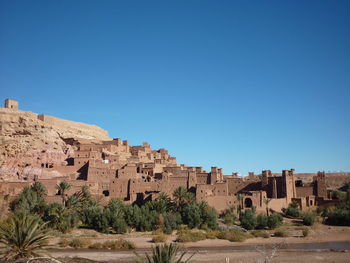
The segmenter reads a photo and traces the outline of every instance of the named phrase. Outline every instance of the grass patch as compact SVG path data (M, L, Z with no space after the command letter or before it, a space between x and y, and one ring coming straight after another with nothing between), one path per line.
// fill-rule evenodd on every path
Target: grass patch
M249 232L255 237L268 238L270 237L270 235L267 231L257 230L253 230Z
M134 243L123 239L119 239L115 240L110 240L103 242L98 242L94 243L89 246L90 249L100 249L119 250L128 250L135 249L136 247Z
M212 231L207 231L205 234L207 239L216 239L220 231L210 230Z
M303 237L307 237L309 234L309 229L308 228L304 228L302 231L302 233Z
M250 235L244 232L232 230L228 231L220 231L217 236L217 238L222 239L228 240L231 242L242 242L250 237Z
M60 242L59 240L58 244L60 247L64 247L64 248L69 246L69 240L67 239L60 239Z
M166 241L167 239L166 235L162 234L158 234L160 235L157 235L152 238L152 242L155 243L162 243Z
M182 230L178 231L178 236L176 241L179 242L183 243L186 242L196 242L198 241L207 239L207 237L205 233L200 231L186 230Z
M71 239L68 244L71 247L76 249L81 248L88 247L90 245L90 241L86 240L87 239L73 238L75 239Z
M289 235L287 231L280 229L278 231L277 229L274 233L274 236L277 237L288 237Z

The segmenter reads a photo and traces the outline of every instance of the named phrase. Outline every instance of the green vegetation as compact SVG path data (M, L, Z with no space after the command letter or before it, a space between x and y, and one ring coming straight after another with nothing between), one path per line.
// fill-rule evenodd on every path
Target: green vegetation
M141 256L136 253L136 259L138 263L186 263L195 255L193 254L185 260L183 262L183 259L187 252L183 252L180 256L177 256L179 248L177 244L173 243L169 244L159 245L152 247L152 256L147 253L145 258Z
M316 218L316 214L312 212L304 212L306 213L302 213L303 224L309 226L310 226L314 225Z
M266 206L266 215L269 216L269 203L270 203L272 199L266 198L264 199L264 203Z
M302 231L302 233L303 237L307 237L309 234L309 229L308 228L304 228Z
M249 232L255 237L269 238L270 236L270 235L267 231L259 230L253 230Z
M71 189L71 185L67 182L65 181L63 181L59 183L56 187L59 193L59 195L61 195L62 199L62 203L65 207L66 203L66 192Z
M84 239L76 238L74 238L68 242L68 246L72 247L73 248L81 248L88 247L90 242L88 240Z
M62 203L55 203L47 204L45 201L46 189L41 183L35 183L29 187L25 187L21 193L11 204L12 215L23 214L29 216L33 214L39 215L42 219L45 226L61 233L68 233L72 230L80 226L86 227L92 229L105 233L113 233L122 234L132 230L141 231L153 231L157 229L166 234L170 234L182 225L186 225L189 229L198 228L208 230L217 228L217 214L213 208L209 207L207 203L203 202L197 203L193 193L189 192L184 187L179 187L174 193L174 200L171 200L166 194L162 194L155 200L147 202L143 206L125 204L122 200L113 199L105 206L98 204L91 196L88 187L84 186L80 191L68 196L67 193L72 187L69 183L63 181L57 185L58 194L62 196ZM60 246L77 248L90 246L79 239L73 240L61 240ZM164 236L154 237L154 242L161 242ZM183 241L187 238L183 233ZM113 243L109 247L118 246ZM100 246L105 247L106 243Z
M241 242L249 238L250 236L248 233L240 231L232 230L228 231L219 231L217 235L217 238L222 239L228 240L231 242Z
M288 237L289 235L287 231L286 230L278 229L280 230L276 230L274 233L274 236L277 237Z
M220 218L222 218L225 224L229 226L236 224L237 218L237 216L235 212L236 210L234 206L231 206L230 208L221 213Z
M260 214L256 216L255 208L244 211L246 212L241 213L240 218L241 226L246 229L248 230L259 229L274 229L282 224L283 220L283 218L280 214L274 213L268 216L264 215L265 214Z
M191 230L179 230L178 232L178 236L176 241L179 242L183 243L186 242L196 242L198 241L207 239L207 234L201 231Z
M349 184L345 185L347 191L344 199L335 209L328 211L327 210L323 211L322 215L324 218L326 223L330 225L350 226L350 193Z
M240 218L241 226L246 229L249 230L250 230L254 229L257 225L257 218L255 213L255 209L254 208L252 209L247 210L240 214Z
M48 234L47 232L46 225L36 216L20 213L18 213L9 217L7 221L3 222L0 226L0 244L4 245L0 253L4 259L9 260L23 258L28 258L38 256L45 251L42 250L46 247L46 242L48 238Z
M152 242L157 243L162 243L166 241L167 239L166 235L162 234L158 234L160 235L157 235L152 238Z
M296 202L292 202L285 211L285 214L288 216L292 217L297 218L299 217L301 213L299 208L299 204Z
M123 239L119 239L117 240L109 241L105 241L102 245L103 248L105 248L113 250L126 250L135 249L135 247L134 243L131 242Z

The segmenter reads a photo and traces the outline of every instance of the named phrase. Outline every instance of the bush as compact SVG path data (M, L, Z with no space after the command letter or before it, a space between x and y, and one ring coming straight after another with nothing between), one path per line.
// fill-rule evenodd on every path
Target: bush
M234 225L237 219L235 215L231 214L226 214L223 219L224 220L224 224L225 224L229 226Z
M179 213L166 213L168 214L164 215L164 228L165 226L164 232L167 234L172 234L173 230L177 229L182 222L181 214Z
M157 235L152 238L152 242L155 243L161 243L166 241L167 239L167 237L163 234L159 234L161 235Z
M287 237L290 235L284 230L277 230L274 232L274 236L277 237Z
M246 210L245 212L241 213L240 218L241 226L246 229L249 230L250 230L254 229L257 225L257 218L253 209L249 209L251 210Z
M302 231L302 233L303 237L307 237L309 234L309 229L308 228L304 228Z
M268 221L268 217L267 216L263 214L259 214L257 217L257 224L255 228L258 229L265 229L267 226Z
M311 226L315 223L316 215L314 213L310 212L307 212L302 215L303 223L304 225Z
M112 223L112 227L115 232L119 234L123 234L127 232L128 228L128 227L124 219L122 218L119 218L115 219Z
M201 240L205 240L207 238L205 233L200 231L182 230L180 232L179 230L178 236L176 241L179 242L183 243L184 242L196 242Z
M248 234L244 232L233 230L229 230L231 231L220 231L217 236L217 238L222 239L228 240L231 242L241 242L249 238L249 234Z
M300 212L298 203L296 202L292 202L285 211L285 213L287 216L294 217L296 218L300 216Z
M81 217L82 222L88 227L96 230L102 232L108 232L109 225L108 218L105 212L103 207L98 205L93 205L95 206L89 206L83 209Z
M283 218L280 214L276 213L272 213L267 219L267 227L270 229L274 229L282 224L283 220Z
M57 203L52 203L45 208L43 219L48 222L48 223L50 227L59 231L62 233L66 233L70 231L78 225L79 221L79 219L78 214L70 209L68 209L62 205Z
M328 212L327 216L328 216L325 221L327 224L332 225L346 226L350 226L350 210L348 209L338 208L336 209Z
M191 204L184 207L182 214L182 219L185 224L187 224L189 228L195 228L200 226L202 222L201 217L201 211L198 205L196 204Z
M199 206L201 214L201 228L206 229L210 228L211 229L216 229L217 227L217 220L218 216L215 210L207 205L208 204L204 202L200 202L202 203L199 203Z
M250 232L254 237L256 237L269 238L270 236L270 234L266 231L256 230L254 230Z

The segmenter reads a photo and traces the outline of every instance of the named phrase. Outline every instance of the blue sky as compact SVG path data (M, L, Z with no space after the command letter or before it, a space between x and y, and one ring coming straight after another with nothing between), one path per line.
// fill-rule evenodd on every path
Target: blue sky
M146 141L156 148L165 148L182 163L205 167L220 166L227 175L234 171L245 175L248 171L259 172L264 169L279 170L294 168L299 172L350 170L350 1L147 1L12 1L0 1L0 83L1 97L19 100L21 109L98 125L109 131L110 136L128 139L133 146Z

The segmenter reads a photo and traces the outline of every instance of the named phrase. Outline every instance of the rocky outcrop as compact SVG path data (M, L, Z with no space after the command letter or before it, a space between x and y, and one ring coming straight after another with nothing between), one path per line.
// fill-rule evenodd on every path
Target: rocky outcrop
M36 114L31 112L21 111L4 108L0 108L0 181L16 181L31 180L35 178L50 178L62 175L54 169L46 169L57 166L61 166L65 163L67 159L73 156L75 148L74 144L70 144L68 139L77 140L81 139L110 140L108 133L99 127L95 126L61 119L49 116Z

